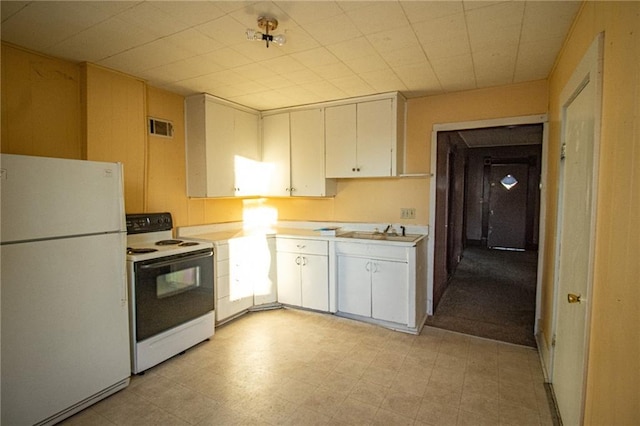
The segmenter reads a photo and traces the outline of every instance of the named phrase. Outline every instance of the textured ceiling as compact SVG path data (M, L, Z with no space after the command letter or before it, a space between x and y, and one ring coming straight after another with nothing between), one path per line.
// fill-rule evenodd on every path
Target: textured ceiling
M409 97L432 95L547 78L581 2L557 1L508 1L504 2L462 1L270 1L252 2L230 1L68 1L1 1L1 40L42 53L77 62L91 62L144 79L151 85L184 95L205 92L260 110L264 110L399 90ZM274 33L284 33L288 42L282 47L246 40L246 28L257 29L257 18L264 15L278 18L279 26Z

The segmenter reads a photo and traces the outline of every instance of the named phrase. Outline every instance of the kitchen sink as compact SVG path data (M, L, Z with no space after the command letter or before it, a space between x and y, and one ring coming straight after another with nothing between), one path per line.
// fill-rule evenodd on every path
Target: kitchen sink
M338 236L342 237L358 239L376 240L385 241L408 242L413 242L423 236L421 235L415 234L401 235L377 232L352 231L347 233L341 234Z

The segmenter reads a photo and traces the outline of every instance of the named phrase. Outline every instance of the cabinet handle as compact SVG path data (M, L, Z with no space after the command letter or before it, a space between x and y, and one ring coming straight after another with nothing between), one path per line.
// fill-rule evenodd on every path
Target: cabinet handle
M371 268L371 262L367 262L365 265L365 269L368 273L369 272L371 271L370 266Z
M290 192L292 193L296 191L296 189L292 187L291 189L290 187Z
M296 247L300 249L302 249L306 247L307 246L303 245L297 244Z
M296 258L295 263L298 265L302 264L301 263L301 257L299 256L297 257Z
M380 265L376 262L374 262L373 265L373 273L377 273L379 270L378 266Z
M306 257L302 257L302 266L306 266L307 265L307 261Z

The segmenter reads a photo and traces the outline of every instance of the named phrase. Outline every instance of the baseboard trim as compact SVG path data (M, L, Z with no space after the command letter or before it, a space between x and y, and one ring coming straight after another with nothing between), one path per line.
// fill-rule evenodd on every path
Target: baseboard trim
M538 332L540 333L535 334L535 337L538 348L538 352L545 381L546 383L551 383L551 348L548 347L546 343L546 339L543 332Z

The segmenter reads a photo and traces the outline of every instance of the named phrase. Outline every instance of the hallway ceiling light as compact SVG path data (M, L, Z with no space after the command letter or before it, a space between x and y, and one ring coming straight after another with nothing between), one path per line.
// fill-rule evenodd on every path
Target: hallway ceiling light
M256 31L252 29L247 29L246 34L248 39L256 41L265 40L267 49L269 46L269 42L273 42L279 46L285 45L286 40L285 36L281 34L275 36L269 33L277 28L278 22L275 18L265 17L259 17L257 23L258 21L258 27L265 32Z

